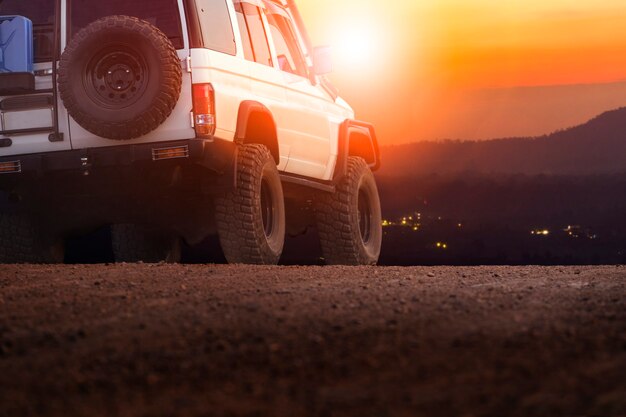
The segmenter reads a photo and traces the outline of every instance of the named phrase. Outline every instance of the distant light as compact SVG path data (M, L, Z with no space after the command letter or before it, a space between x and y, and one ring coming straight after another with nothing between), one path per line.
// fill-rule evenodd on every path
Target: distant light
M442 245L443 249L447 249L448 248L447 244L444 244Z
M442 243L440 242L439 242L435 245L439 248L442 247Z
M461 228L463 227L462 223L458 223L458 227Z
M413 229L413 231L417 231L420 229L416 226L414 226Z

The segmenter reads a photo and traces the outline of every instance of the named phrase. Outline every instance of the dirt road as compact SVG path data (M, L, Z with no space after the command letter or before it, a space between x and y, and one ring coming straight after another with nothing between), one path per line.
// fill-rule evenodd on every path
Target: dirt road
M129 265L90 266L0 266L0 416L352 416L365 417L416 416L625 416L626 412L626 267L562 268L355 268Z

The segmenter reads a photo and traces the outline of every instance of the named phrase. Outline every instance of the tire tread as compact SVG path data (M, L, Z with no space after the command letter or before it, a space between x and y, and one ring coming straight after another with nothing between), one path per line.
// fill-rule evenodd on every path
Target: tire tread
M249 144L240 147L237 158L237 188L224 197L215 198L215 218L221 245L227 260L231 263L262 264L276 264L279 260L283 247L278 253L270 248L267 243L264 229L261 221L255 217L255 207L260 187L261 178L260 173L269 160L274 164L274 159L267 147L259 144Z
M70 42L63 53L59 65L59 93L67 110L77 123L90 132L101 137L117 140L127 140L142 136L152 131L162 124L171 114L180 96L182 85L182 70L176 49L164 33L154 26L147 22L134 17L126 16L108 16L96 21L79 31ZM161 84L157 95L153 101L151 107L132 119L117 122L98 120L96 115L88 114L81 109L70 86L70 78L81 75L74 73L72 66L76 56L82 52L80 48L84 42L90 42L109 31L116 28L122 28L127 31L144 36L159 51L160 70L167 82Z
M55 243L51 244L45 244L45 238L36 228L28 216L11 213L0 213L0 263L26 263L51 264L62 263L64 259L63 242L59 240Z
M375 265L379 258L370 256L363 250L363 245L358 227L358 215L353 208L357 206L354 199L358 197L358 185L361 178L365 175L372 175L370 170L363 158L352 157L348 158L348 167L346 175L339 183L334 193L325 193L318 198L315 205L316 223L323 255L327 264L334 265Z
M148 233L136 225L132 224L116 224L111 227L111 239L112 247L116 262L137 263L135 262L157 263L161 262L174 263L179 262L181 258L180 245L181 243L179 238L165 232L159 233Z

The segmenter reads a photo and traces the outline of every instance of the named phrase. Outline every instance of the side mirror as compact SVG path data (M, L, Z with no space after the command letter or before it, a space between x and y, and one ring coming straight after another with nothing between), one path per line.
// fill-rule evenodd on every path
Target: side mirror
M327 46L313 48L313 57L314 71L315 75L321 76L329 74L333 72L332 55L332 49Z

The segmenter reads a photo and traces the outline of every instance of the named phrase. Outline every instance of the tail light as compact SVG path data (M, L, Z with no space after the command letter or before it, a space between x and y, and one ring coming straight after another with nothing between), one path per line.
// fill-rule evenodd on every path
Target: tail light
M207 83L208 84L193 84L193 103L194 125L197 137L206 138L213 136L215 134L216 126L215 103L215 93L212 85Z

